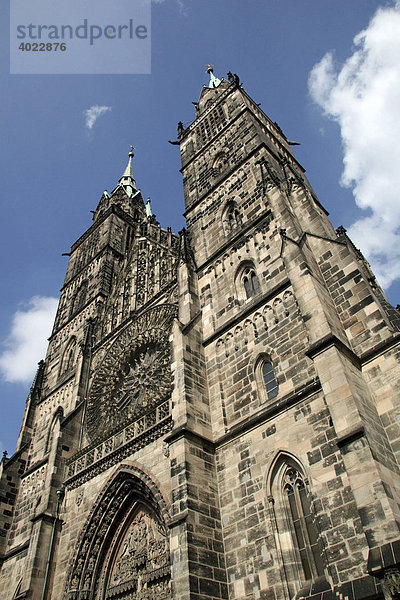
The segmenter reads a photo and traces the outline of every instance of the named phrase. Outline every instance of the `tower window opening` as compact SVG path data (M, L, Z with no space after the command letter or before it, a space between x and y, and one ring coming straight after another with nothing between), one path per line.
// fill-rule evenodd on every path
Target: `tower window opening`
M73 299L71 306L71 315L75 314L81 310L85 304L87 299L88 285L88 280L84 280L78 289Z
M242 280L247 299L252 297L259 293L260 289L258 279L254 269L247 267L244 272Z
M68 343L64 351L61 362L60 375L64 373L70 372L74 365L76 349L76 338L72 337Z
M324 570L318 543L318 537L316 529L312 519L311 510L304 479L301 473L293 467L287 469L284 478L284 490L287 496L288 504L288 511L291 523L293 541L299 553L302 567L305 579L308 580L324 574Z
M224 228L226 235L234 231L240 227L241 221L240 213L236 205L232 203L232 204L228 205L228 209L226 210L225 215L223 219Z
M278 385L275 376L273 368L271 362L267 361L263 361L261 370L263 383L267 394L268 400L275 398L278 394Z
M226 171L229 165L227 158L224 156L220 156L216 164L216 166L217 174L221 174L225 171Z

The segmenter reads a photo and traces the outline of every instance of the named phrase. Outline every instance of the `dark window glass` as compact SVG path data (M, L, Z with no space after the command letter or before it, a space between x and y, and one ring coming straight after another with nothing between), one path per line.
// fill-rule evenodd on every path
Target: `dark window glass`
M267 361L262 364L262 375L265 388L267 393L268 399L274 399L278 394L278 387L274 373L273 368L270 362Z
M250 281L249 281L248 277L245 276L243 280L243 282L247 298L250 298L252 294L251 291Z
M255 294L259 292L259 285L257 277L255 273L253 272L252 271L250 278L251 276L251 284Z
M317 576L323 575L324 571L319 549L317 531L313 522L311 512L310 505L302 475L296 470L290 467L285 476L285 490L287 494L294 542L298 550L305 578L310 579Z
M247 299L259 293L260 288L259 287L259 283L256 274L253 269L247 268L244 272L243 283L245 290Z

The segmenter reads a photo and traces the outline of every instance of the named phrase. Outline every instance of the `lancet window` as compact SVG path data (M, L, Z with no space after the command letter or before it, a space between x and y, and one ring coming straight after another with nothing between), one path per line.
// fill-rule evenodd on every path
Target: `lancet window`
M254 269L248 266L244 271L242 277L242 283L246 294L246 298L250 298L258 293L260 289L258 279Z
M308 481L301 466L289 453L283 452L276 459L270 473L268 486L270 490L271 515L274 520L277 539L277 545L280 549L282 559L285 564L285 571L289 584L298 587L299 583L315 579L324 575L324 567L319 540L318 530L312 515Z

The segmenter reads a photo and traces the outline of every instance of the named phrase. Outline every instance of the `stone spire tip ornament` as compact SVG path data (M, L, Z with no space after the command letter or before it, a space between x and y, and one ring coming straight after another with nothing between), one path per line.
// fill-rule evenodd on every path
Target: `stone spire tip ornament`
M132 158L135 156L133 151L135 148L131 145L130 147L131 149L128 155L129 158L128 163L122 176L119 181L119 182L127 188L128 194L131 195L136 189L136 183L133 177L132 162Z
M214 75L213 70L213 65L207 65L207 72L210 76L210 81L208 85L209 88L214 88L218 87L221 82L221 80Z

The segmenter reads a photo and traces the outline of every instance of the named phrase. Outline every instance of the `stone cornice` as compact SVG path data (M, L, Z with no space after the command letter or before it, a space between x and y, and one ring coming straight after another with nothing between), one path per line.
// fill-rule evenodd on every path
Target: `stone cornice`
M5 561L11 558L29 548L30 543L29 539L28 541L10 550L6 553L2 555L0 555L0 565Z
M313 360L317 356L322 353L326 350L332 347L337 348L340 352L348 357L353 363L356 367L360 369L361 365L359 357L354 353L352 349L348 346L335 335L333 333L329 333L312 344L310 346L306 352L305 351L306 356Z
M318 377L316 377L269 405L265 406L255 414L235 424L222 436L214 440L212 440L194 431L184 424L172 430L164 439L166 443L170 444L180 439L189 439L206 445L211 452L214 452L220 447L260 425L268 421L276 415L313 395L322 389L320 381Z
M155 441L170 431L173 426L172 415L168 415L159 419L155 418L153 424L146 427L144 423L144 430L140 432L140 424L144 418L149 418L149 414L126 426L123 429L103 441L99 441L84 449L70 458L66 460L67 474L64 484L66 488L75 488L118 463L145 446Z
M48 455L42 459L36 462L21 475L21 480L22 480L29 475L35 471L48 462Z
M360 361L363 366L388 350L397 345L400 344L400 334L395 334L388 339L378 344L371 349L367 351L360 356Z
M316 377L293 391L272 403L264 407L259 411L253 415L232 426L223 436L216 440L215 445L219 447L229 442L233 439L248 432L250 430L268 421L273 417L313 395L322 389L321 383L318 377Z
M265 221L268 221L267 225L272 221L273 217L271 210L268 209L265 213L250 221L245 225L247 226L242 226L238 232L234 235L228 237L230 238L216 251L208 257L204 263L198 267L197 267L196 271L198 274L207 267L216 259L228 249L240 240L250 231L254 228L261 224Z
M287 289L291 284L290 279L286 278L284 280L259 298L251 302L243 309L238 312L234 317L230 319L220 327L216 331L203 341L203 347L207 346L234 326L240 321L244 320L247 316L280 293Z

